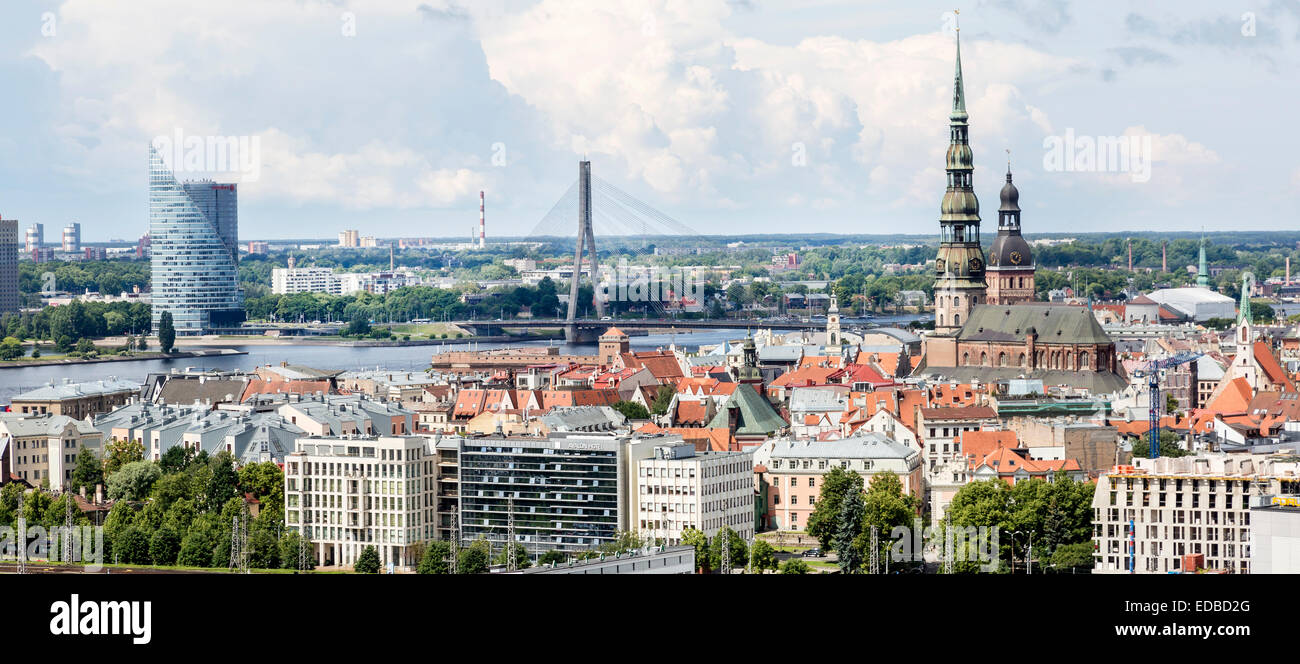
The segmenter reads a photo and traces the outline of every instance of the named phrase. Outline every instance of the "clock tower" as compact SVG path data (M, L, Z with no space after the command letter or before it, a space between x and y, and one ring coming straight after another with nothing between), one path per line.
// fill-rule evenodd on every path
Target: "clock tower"
M941 243L936 262L936 279L934 287L935 309L935 329L937 334L955 334L970 317L970 313L975 306L986 303L985 259L980 242L979 203L973 189L973 154L970 147L960 54L960 35L958 27L953 103L950 119L950 144L946 157L947 186L941 205Z
M1009 163L1005 184L1000 193L999 224L998 234L990 249L986 274L988 303L1000 305L1033 303L1035 295L1035 267L1030 246L1021 235L1020 209L1018 205L1018 190L1012 181L1012 176Z

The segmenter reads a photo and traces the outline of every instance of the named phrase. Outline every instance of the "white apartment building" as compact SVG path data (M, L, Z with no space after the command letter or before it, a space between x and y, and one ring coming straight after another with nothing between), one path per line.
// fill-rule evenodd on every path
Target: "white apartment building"
M680 544L684 529L695 528L711 538L726 526L748 541L754 534L753 451L729 452L696 452L693 443L655 445L652 457L636 461L637 476L636 521L638 533L647 538L665 538L668 545Z
M305 267L303 268L274 268L272 272L272 292L278 295L311 292L317 292L335 294L341 294L342 284L336 277L332 269L320 267Z
M1244 574L1251 572L1251 502L1262 496L1294 494L1300 485L1300 462L1286 460L1285 456L1216 453L1193 457L1137 459L1134 466L1118 466L1099 478L1093 502L1095 557L1094 573L1167 573L1181 571L1182 555L1203 554L1206 568Z
M338 295L348 295L363 291L378 294L384 294L403 287L420 285L424 282L419 275L412 272L402 271L367 273L335 273L330 268L310 267L301 268L274 268L272 274L272 290L274 294L288 294L314 292L326 293Z
M414 569L419 561L415 559L416 545L435 537L436 456L429 438L412 436L367 438L302 438L296 442L296 451L285 458L285 527L309 533L318 565L351 566L366 546L375 546L383 566L390 563L400 569Z

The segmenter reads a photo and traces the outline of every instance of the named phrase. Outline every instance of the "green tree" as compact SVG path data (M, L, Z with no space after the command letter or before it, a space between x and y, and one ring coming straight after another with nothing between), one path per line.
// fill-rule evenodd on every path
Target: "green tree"
M515 543L516 561L519 569L530 567L532 563L526 548L523 544ZM493 561L495 565L506 565L508 562L508 549L504 545Z
M118 471L108 476L108 498L115 500L130 500L139 501L147 497L152 487L162 474L157 465L149 461L137 461L126 464Z
M650 413L643 405L637 402L621 400L611 406L626 418L632 420L649 419Z
M797 558L791 558L780 564L780 574L809 574L811 570L810 566L802 560Z
M206 529L194 529L187 533L182 541L177 561L179 565L195 567L212 567L215 542Z
M1094 563L1093 550L1094 545L1090 542L1078 542L1064 545L1057 548L1051 557L1051 563L1058 572L1068 570L1074 571L1078 568L1091 569Z
M472 545L459 551L457 570L458 574L480 574L487 573L489 568L487 551L482 547Z
M299 569L301 564L305 570L314 569L315 565L314 547L309 537L304 536L296 530L285 530L279 541L279 560L281 568L288 569Z
M175 564L181 547L181 539L178 533L174 529L165 526L153 532L150 540L149 549L150 557L154 565L170 566Z
M380 559L377 551L375 547L371 545L365 547L359 555L354 563L354 572L364 574L375 574L379 572L380 566Z
M450 570L449 560L451 553L450 543L443 540L435 540L427 543L417 570L421 574L448 574Z
M750 565L753 571L761 574L765 570L777 571L778 567L778 562L775 553L775 549L765 540L760 539L755 541L750 553Z
M160 349L163 353L170 353L174 347L176 334L171 312L165 311L161 313L158 329L158 337Z
M152 560L150 552L150 538L144 529L131 525L122 529L113 540L113 552L118 562L125 564L149 564Z
M693 528L687 528L683 531L681 540L682 544L694 547L696 564L699 569L705 573L709 572L712 569L709 550L709 540L703 532Z
M748 546L744 539L737 533L727 526L723 526L711 540L709 546L709 568L714 569L722 569L722 544L725 537L729 541L729 553L730 565L733 570L743 569L749 557Z
M558 565L566 563L569 557L564 553L556 550L551 550L540 555L537 562L539 566L549 566L553 564Z
M902 482L894 472L886 471L873 476L868 486L864 500L864 515L862 527L863 538L862 542L865 555L870 555L870 533L873 526L877 529L878 552L882 561L888 556L893 530L898 527L911 527L916 517L919 501L915 496L904 493Z
M20 341L16 337L8 336L3 339L0 343L0 359L5 360L12 360L20 358L24 355L24 350Z
M834 541L840 569L844 574L854 574L859 572L863 562L863 553L858 541L863 532L863 521L865 514L864 498L862 491L854 490L847 493L843 498Z
M658 390L655 397L650 410L653 414L662 415L666 414L668 409L675 394L674 387L667 385L661 385Z
M92 493L96 486L104 482L103 464L92 448L83 446L78 453L76 459L71 481L71 489L78 492L85 488L88 495Z
M356 313L351 319L344 333L349 336L364 336L371 333L371 326L368 317L360 313Z
M1167 429L1161 429L1160 434L1160 441L1159 446L1160 456L1172 458L1186 456L1192 453L1178 446L1179 438L1177 434ZM1145 434L1132 442L1132 458L1149 458L1149 434Z
M806 528L808 533L819 541L824 552L835 549L835 538L838 532L841 507L844 496L850 491L861 492L863 484L862 477L855 471L848 471L839 467L833 467L823 478L816 505L808 520Z
M114 438L106 445L107 453L104 474L109 475L116 472L126 464L143 460L144 456L144 449L141 442L129 440L119 440Z
M211 506L217 506L226 504L232 499L238 497L239 477L233 467L233 459L229 452L223 451L210 459L209 464L211 475L207 483L205 491L206 505Z

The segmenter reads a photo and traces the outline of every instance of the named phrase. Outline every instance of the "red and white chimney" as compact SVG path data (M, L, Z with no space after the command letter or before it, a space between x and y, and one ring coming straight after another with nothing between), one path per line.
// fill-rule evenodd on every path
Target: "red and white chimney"
M478 247L481 249L485 248L485 193L482 189L480 192L480 215L479 234Z

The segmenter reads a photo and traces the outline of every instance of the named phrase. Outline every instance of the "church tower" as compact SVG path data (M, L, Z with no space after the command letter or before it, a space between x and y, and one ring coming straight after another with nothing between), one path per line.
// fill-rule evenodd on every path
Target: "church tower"
M1018 205L1018 188L1013 184L1009 162L1006 182L1000 193L999 224L998 234L991 247L988 257L988 265L986 277L988 303L1000 305L1033 303L1035 294L1034 276L1035 270L1031 248L1021 235L1020 209Z
M936 280L934 288L936 312L935 329L938 334L952 334L958 332L974 307L986 302L985 262L979 235L980 223L979 204L973 189L973 156L969 142L960 54L960 35L958 27L953 104L950 119L950 143L946 158L947 186L941 205L941 243L936 262Z
M841 331L840 313L837 304L837 298L833 293L830 298L830 305L827 312L826 335L826 350L827 354L839 354L843 343Z

